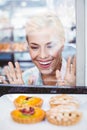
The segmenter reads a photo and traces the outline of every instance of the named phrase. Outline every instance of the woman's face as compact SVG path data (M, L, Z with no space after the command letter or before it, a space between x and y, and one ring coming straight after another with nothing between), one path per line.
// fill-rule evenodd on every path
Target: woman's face
M60 49L62 46L62 44L60 44L60 41L58 37L56 31L55 33L55 29L48 29L50 28L46 29L48 28L41 30L40 31L36 31L33 33L29 34L28 38L29 52L31 56L32 60L38 68L42 74L50 74L55 70L58 68L58 60L60 59L58 59L60 51Z

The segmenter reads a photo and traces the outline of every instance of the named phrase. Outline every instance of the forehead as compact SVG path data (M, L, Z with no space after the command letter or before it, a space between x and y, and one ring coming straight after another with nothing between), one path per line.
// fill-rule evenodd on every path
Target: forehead
M40 42L44 42L45 43L51 41L58 40L58 35L56 30L54 29L56 28L46 28L32 32L28 34L29 42L39 43Z

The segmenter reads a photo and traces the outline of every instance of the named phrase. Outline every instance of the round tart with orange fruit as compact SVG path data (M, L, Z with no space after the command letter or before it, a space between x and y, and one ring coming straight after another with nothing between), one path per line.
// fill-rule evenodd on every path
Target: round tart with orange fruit
M15 103L16 108L28 107L29 106L41 107L43 103L43 99L39 97L31 96L19 95L21 96L18 96L14 101L14 105Z
M40 121L44 120L45 116L45 111L38 107L34 107L30 106L31 107L27 107L19 109L14 110L11 112L11 116L13 120L19 123L27 124L40 122Z

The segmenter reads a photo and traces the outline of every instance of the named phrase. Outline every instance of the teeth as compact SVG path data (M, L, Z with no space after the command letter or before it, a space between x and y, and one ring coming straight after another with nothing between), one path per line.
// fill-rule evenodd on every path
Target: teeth
M49 64L52 62L50 61L46 62L39 62L39 63L44 65Z

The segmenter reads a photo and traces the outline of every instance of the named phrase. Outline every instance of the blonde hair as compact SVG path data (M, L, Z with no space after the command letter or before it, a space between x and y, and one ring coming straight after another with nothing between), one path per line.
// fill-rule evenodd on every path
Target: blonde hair
M31 17L30 18L26 24L25 29L26 29L26 33L27 37L29 34L38 30L40 31L42 29L48 27L52 27L50 28L55 27L55 31L57 31L58 35L61 40L65 40L65 37L64 28L60 20L56 14L57 13L51 12L44 12L46 13L36 15Z

